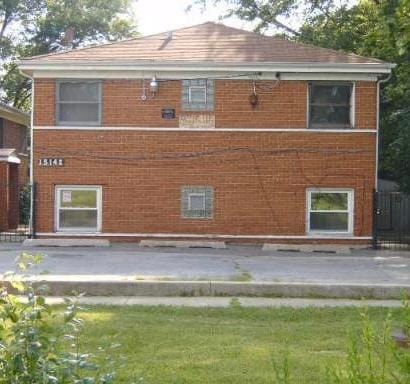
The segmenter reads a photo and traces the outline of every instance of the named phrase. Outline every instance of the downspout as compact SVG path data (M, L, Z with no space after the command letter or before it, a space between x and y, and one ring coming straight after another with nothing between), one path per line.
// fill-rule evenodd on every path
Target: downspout
M380 84L386 83L387 82L391 79L392 73L391 71L386 78L377 80L377 93L376 100L377 98L376 115L376 157L375 178L375 190L377 193L378 189L378 180L379 158L379 141L380 119Z
M29 229L31 236L34 236L34 195L35 191L34 178L34 91L35 93L34 86L34 78L30 77L32 81L31 109L31 122L30 133L31 131L30 138L30 184L31 188L30 199L30 210Z
M376 115L376 154L375 177L375 183L373 197L373 213L374 211L373 218L373 248L378 250L378 233L377 229L378 225L378 197L377 193L378 189L378 180L379 158L379 139L380 133L379 135L380 125L380 84L385 83L390 80L392 73L390 72L386 78L377 80L377 93L376 100L377 98Z

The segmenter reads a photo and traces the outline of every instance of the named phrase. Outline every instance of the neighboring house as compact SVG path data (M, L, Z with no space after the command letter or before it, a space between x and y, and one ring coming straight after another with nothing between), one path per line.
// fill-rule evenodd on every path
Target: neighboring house
M382 61L296 43L277 37L268 37L214 23L200 25L145 37L26 59L20 65L22 72L34 79L33 177L37 185L35 203L37 236L58 236L105 237L117 240L134 240L144 238L220 238L227 241L326 242L368 243L372 238L373 194L376 184L376 156L378 117L378 81L389 76L393 65Z
M0 103L0 232L16 229L19 223L19 193L20 187L28 182L28 165L27 142L28 130L30 118L28 114L15 108Z

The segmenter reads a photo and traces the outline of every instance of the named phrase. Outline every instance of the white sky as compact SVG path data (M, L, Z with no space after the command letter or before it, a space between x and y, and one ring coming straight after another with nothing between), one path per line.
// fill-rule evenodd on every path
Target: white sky
M213 21L217 22L220 15L224 13L224 7L220 5L217 7L209 7L203 14L199 6L193 7L191 11L185 12L186 8L192 3L192 0L137 0L134 9L135 16L137 20L137 26L138 32L142 35L148 35L198 24L208 21ZM231 18L223 21L224 24L234 27L245 29L253 29L251 24L240 20Z
M208 6L205 12L201 12L201 6L193 6L189 12L185 11L187 7L193 3L193 0L134 0L136 2L133 8L133 12L138 23L137 28L139 33L143 36L167 31L202 23L208 21L212 21L219 22L218 18L225 13L227 7L223 3L216 6ZM243 21L236 18L229 18L221 21L226 25L242 29L252 30L256 24ZM290 26L297 29L301 23L302 17L294 17L294 20L287 20L286 23ZM357 3L357 0L347 0L349 5L351 6ZM346 0L337 0L335 4L345 4ZM275 32L274 30L264 31L268 35ZM211 5L212 0L208 1Z

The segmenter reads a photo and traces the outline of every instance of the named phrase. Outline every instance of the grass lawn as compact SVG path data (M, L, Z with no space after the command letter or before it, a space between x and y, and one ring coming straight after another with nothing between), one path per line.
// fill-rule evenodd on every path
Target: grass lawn
M275 382L271 359L274 355L278 359L287 347L290 355L291 374L295 383L325 383L325 367L344 362L350 333L358 334L360 330L360 310L356 308L297 309L283 308L244 308L233 306L225 309L156 307L92 307L80 316L86 321L82 338L84 351L91 352L114 343L122 344L111 356L116 362L117 379L121 383L133 383L141 375L144 383L199 383L254 384ZM373 308L368 311L375 322L380 325L389 310ZM398 316L398 310L392 310L393 317ZM126 357L125 362L121 363L120 355Z

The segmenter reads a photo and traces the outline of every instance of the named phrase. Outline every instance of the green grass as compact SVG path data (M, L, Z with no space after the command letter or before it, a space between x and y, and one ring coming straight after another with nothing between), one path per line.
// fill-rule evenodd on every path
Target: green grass
M298 309L284 308L243 308L236 304L226 309L157 307L93 307L82 315L86 322L82 338L85 353L96 351L100 347L106 348L113 343L120 343L121 347L111 356L119 362L116 370L118 383L133 383L136 377L143 376L145 383L184 383L188 384L203 383L246 384L275 383L271 357L279 358L285 350L289 350L291 375L296 383L325 383L325 366L344 363L350 333L358 334L360 330L360 310L353 308ZM369 310L372 319L380 325L387 313L386 309L373 308ZM125 365L121 366L120 354L125 357ZM397 310L393 310L393 315L397 315Z

